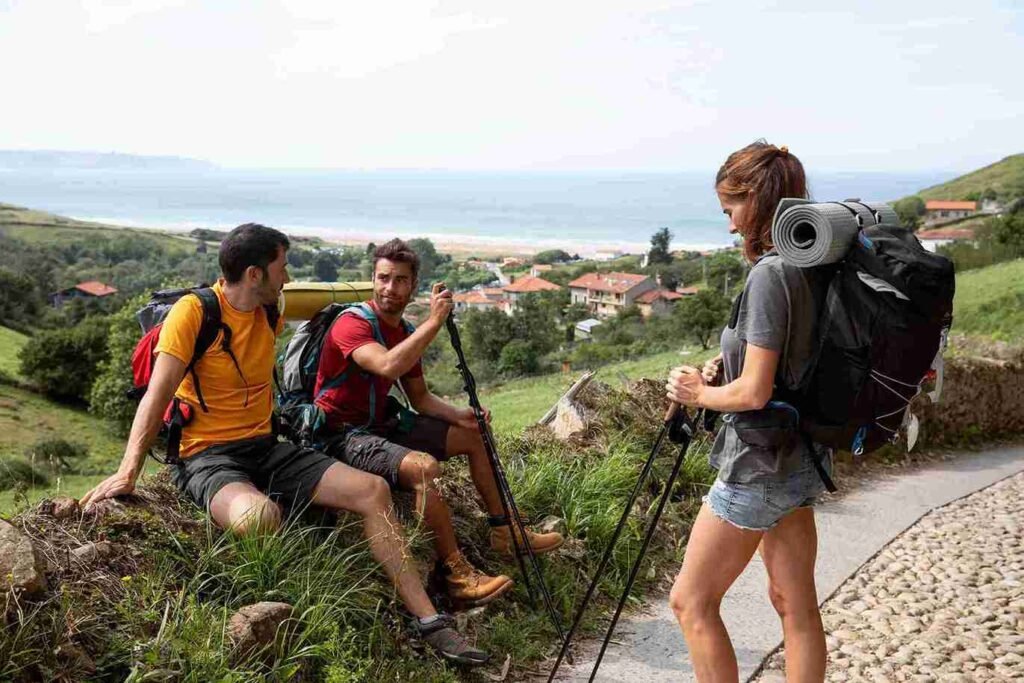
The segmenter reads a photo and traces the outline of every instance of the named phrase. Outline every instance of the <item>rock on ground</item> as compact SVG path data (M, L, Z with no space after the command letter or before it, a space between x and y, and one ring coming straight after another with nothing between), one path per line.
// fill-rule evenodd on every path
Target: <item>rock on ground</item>
M16 527L0 519L0 585L23 591L30 594L40 592L47 588L44 565L41 555L37 552L30 539Z
M274 642L280 625L292 615L293 607L286 603L264 601L240 608L230 619L227 629L228 636L238 652L247 652L263 648Z

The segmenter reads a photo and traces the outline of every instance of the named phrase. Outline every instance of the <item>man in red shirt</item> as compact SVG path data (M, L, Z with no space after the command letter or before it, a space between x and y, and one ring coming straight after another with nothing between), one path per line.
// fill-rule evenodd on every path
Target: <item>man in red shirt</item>
M459 454L467 457L473 482L481 496L491 524L491 545L496 551L510 557L514 552L509 521L504 515L500 496L472 408L455 407L430 392L424 379L420 357L439 332L452 309L451 294L439 283L433 286L429 317L414 331L401 317L418 288L419 257L405 242L394 238L374 251L373 300L360 313L346 312L337 319L324 342L314 394L333 435L328 440L327 453L350 465L383 477L393 487L416 492L416 507L434 537L436 551L446 568L449 594L463 604L485 604L512 588L512 580L506 576L490 577L475 569L459 551L447 506L435 486L440 473L439 462ZM559 533L539 534L527 531L528 540L537 554L553 551L565 541ZM401 410L386 396L395 382L399 381L415 413Z

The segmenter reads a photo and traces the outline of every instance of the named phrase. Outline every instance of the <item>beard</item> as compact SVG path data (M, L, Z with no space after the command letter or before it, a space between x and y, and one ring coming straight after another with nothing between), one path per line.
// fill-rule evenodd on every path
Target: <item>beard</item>
M386 298L382 295L375 292L374 299L378 307L382 312L399 315L403 312L409 302L410 297L402 297Z

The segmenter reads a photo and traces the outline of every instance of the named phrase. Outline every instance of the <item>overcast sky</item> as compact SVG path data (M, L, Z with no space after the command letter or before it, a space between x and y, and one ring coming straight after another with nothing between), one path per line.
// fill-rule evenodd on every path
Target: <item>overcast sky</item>
M369 0L207 1L169 0L0 0L0 148L93 150L197 157L232 166L502 169L715 169L728 152L759 137L786 146L815 168L856 170L969 169L1024 150L1024 3L1017 1L698 2L525 0L440 2Z

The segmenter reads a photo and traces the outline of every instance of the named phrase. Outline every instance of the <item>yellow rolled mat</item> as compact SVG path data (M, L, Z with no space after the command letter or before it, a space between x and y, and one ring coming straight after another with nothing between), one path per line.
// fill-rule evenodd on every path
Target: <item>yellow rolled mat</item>
M317 282L291 282L284 286L279 307L286 320L308 320L320 310L331 303L353 303L372 299L372 282L337 282L333 283Z

